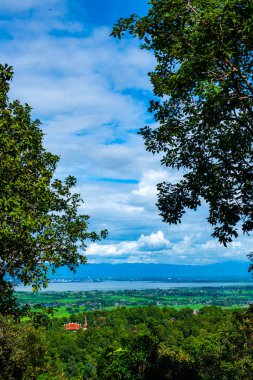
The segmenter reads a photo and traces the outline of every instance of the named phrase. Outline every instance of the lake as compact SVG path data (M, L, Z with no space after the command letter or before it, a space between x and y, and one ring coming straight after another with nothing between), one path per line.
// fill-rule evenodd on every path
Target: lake
M57 292L66 291L92 291L96 290L101 291L109 291L132 290L157 289L184 288L191 288L214 287L229 287L233 286L236 287L253 286L253 282L181 282L173 283L165 282L143 281L117 281L107 280L109 281L95 282L53 282L49 284L47 288L42 290L43 292L48 291L53 291ZM26 286L20 285L15 288L16 291L31 291L31 286Z

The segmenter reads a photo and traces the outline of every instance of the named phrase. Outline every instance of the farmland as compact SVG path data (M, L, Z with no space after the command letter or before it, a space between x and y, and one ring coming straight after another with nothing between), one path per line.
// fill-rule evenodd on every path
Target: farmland
M230 308L246 307L249 303L253 301L253 286L208 287L194 288L160 289L134 290L110 291L85 291L75 292L71 291L63 292L41 292L37 293L27 292L16 292L20 304L24 304L28 303L34 307L38 304L45 306L51 306L55 308L55 316L63 317L67 317L73 314L87 311L103 309L113 309L119 307L125 307L129 308L155 305L160 307L169 306L179 309L185 307L189 307L193 309L198 309L207 305L212 305Z

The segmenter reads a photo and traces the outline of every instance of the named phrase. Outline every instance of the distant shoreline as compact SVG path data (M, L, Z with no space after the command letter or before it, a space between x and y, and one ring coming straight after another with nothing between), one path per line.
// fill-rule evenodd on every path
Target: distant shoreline
M172 282L150 281L122 281L109 280L97 281L67 281L55 282L50 282L47 288L40 291L43 292L49 292L53 291L57 292L76 291L92 291L96 290L101 291L139 290L154 289L186 288L225 287L253 287L253 281L236 282L214 281L210 282L206 281L198 282L186 282L188 281L180 282ZM28 291L28 292L32 290L31 286L26 286L20 285L15 287L15 291L20 292Z

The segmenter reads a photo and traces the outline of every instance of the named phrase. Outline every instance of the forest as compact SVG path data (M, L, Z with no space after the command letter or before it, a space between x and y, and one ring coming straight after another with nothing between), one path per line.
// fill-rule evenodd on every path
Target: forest
M16 323L10 318L0 318L0 344L2 348L0 354L1 380L37 379L42 380L79 380L83 379L98 380L112 379L151 380L155 379L200 380L252 380L253 367L252 354L252 310L226 310L213 306L202 307L196 314L189 308L176 309L167 307L150 306L134 308L119 307L113 311L103 310L90 311L85 314L75 314L74 321L83 325L85 316L88 322L88 330L68 331L64 330L64 324L69 322L69 318L47 318L26 322Z

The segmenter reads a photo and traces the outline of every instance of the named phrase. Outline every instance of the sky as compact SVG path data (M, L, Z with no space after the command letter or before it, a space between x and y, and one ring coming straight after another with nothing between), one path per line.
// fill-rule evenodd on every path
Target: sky
M204 205L196 212L186 212L181 224L171 226L163 223L156 205L156 184L163 181L177 182L181 173L161 166L159 157L146 152L142 138L136 132L143 126L153 124L152 116L147 111L149 102L152 98L152 88L147 74L156 66L152 53L140 49L138 41L127 37L119 41L109 36L113 25L119 17L126 17L133 13L144 15L148 8L147 0L7 0L0 0L0 62L14 66L14 78L11 86L10 97L32 106L32 116L41 120L44 136L44 147L61 157L55 177L62 179L73 174L77 179L76 191L81 193L84 200L80 212L90 215L90 229L99 231L107 227L110 236L104 241L89 244L86 253L89 263L134 263L207 264L217 262L247 260L246 255L252 250L249 237L241 236L225 248L211 238L212 229L206 221L208 207Z

